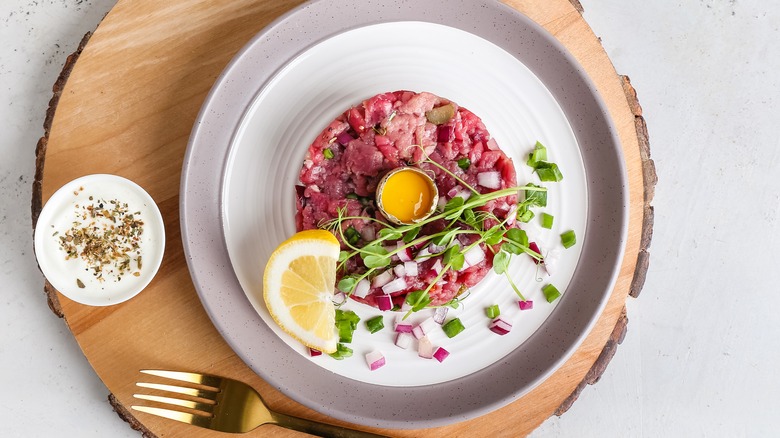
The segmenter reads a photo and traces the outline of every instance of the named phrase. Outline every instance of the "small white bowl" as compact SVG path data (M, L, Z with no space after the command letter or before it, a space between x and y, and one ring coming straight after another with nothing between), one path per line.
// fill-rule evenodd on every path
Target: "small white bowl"
M128 179L114 175L95 174L78 178L66 184L54 193L43 208L37 222L34 239L34 247L39 266L47 280L61 293L74 301L91 306L106 306L121 303L135 296L148 285L156 274L162 261L165 244L165 232L162 217L154 200L143 188ZM138 240L138 248L129 253L130 263L127 269L119 269L117 264L113 262L103 266L101 270L102 279L99 279L94 268L96 264L90 264L81 256L67 258L67 253L62 247L60 237L67 235L72 228L82 229L93 220L82 218L87 206L99 206L101 200L109 203L103 207L112 206L111 200L127 205L127 213L144 222ZM100 217L96 225L101 232L109 225ZM137 266L140 254L141 266Z

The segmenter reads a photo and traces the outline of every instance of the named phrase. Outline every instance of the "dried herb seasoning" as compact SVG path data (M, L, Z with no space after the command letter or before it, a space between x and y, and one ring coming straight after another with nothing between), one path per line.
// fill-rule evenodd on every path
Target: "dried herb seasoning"
M56 232L54 237L58 238L59 248L66 253L65 260L80 258L87 264L87 268L97 280L104 281L109 276L115 276L118 282L125 273L139 276L142 265L140 250L140 240L144 230L144 222L139 217L139 212L130 212L128 204L115 200L94 199L91 195L87 204L75 204L75 214L71 228L59 236ZM76 282L83 284L80 279Z

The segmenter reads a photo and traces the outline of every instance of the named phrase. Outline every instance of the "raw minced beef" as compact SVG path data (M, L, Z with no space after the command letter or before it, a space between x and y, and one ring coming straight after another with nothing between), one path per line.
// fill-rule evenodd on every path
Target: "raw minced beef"
M297 187L297 230L313 229L337 217L339 208L345 209L347 216L373 217L386 221L375 205L375 190L384 173L401 166L417 165L434 177L442 203L467 190L455 179L437 167L423 162L424 154L482 193L516 186L516 175L513 163L500 149L479 118L471 112L448 100L426 92L396 91L374 96L342 113L322 131L310 146L300 173L301 185ZM459 271L449 270L430 291L432 305L444 304L483 279L492 267L493 253L482 243L481 248L485 255L484 260ZM408 292L426 288L437 275L437 268L443 265L440 257L427 258L418 256L420 251L427 251L427 247L413 249L411 257L418 259L418 275L405 276L407 288L392 294L394 303L400 305ZM359 233L361 246L375 239L381 225L373 221L354 219L343 222L343 228L352 227ZM513 195L491 201L476 210L489 211L501 220L512 213L518 199ZM452 104L455 114L444 123L437 125L428 121L426 111ZM500 188L486 188L478 185L478 175L485 172L498 172ZM345 275L364 273L368 269L354 256L338 274L339 279ZM383 294L381 287L372 285L367 297L355 299L376 307L376 296ZM431 234L441 230L447 225L443 220L424 225L419 235ZM471 164L463 170L457 162L465 157ZM474 242L462 234L459 241L464 246ZM395 242L384 242L385 246L395 249ZM401 262L395 258L389 269Z

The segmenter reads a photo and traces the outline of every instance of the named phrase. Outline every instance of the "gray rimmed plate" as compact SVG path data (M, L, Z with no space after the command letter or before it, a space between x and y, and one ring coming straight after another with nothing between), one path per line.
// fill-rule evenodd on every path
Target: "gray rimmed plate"
M251 40L224 71L205 102L192 133L184 165L181 192L181 220L184 245L194 283L211 320L238 355L264 379L304 405L342 420L378 427L407 428L432 427L479 416L521 397L555 371L575 350L595 322L611 292L622 256L627 226L627 185L619 142L597 92L577 63L553 37L520 13L498 2L452 1L402 2L394 5L338 0L324 0L305 4L282 17ZM560 148L557 159L582 169L567 176L569 201L559 207L566 217L581 217L575 225L581 242L565 280L566 290L558 303L509 348L474 368L427 384L425 380L395 385L328 369L304 357L264 321L247 273L253 262L261 276L264 255L242 247L242 241L269 252L294 230L293 184L312 134L284 120L310 120L314 134L339 112L372 94L404 88L436 92L476 111L521 169L523 148L532 138L573 145L574 149ZM540 96L516 106L518 111L539 107L524 118L527 131L504 128L507 109L496 112L485 95L515 86L513 79L489 74L490 70L512 68L512 62L523 66L533 78L526 87L529 96ZM463 85L445 73L425 82L437 65L449 62L435 58L450 50L481 63ZM305 67L324 54L332 54L335 75L348 77L347 71L367 69L346 82L355 88L340 88L334 74L318 73L329 69ZM398 51L410 41L387 42L387 36L400 33L419 34L420 44ZM512 58L506 66L486 56L481 44L488 44ZM255 173L242 155L256 141L261 151ZM274 108L280 120L264 127L258 113ZM389 74L378 58L403 65L398 74ZM245 236L243 229L267 229L267 235ZM463 38L455 47L447 46L448 36ZM296 96L296 81L311 90ZM377 36L373 51L361 46ZM523 101L522 86L516 95L512 100ZM235 207L243 204L259 206L256 210ZM334 53L334 41L347 52ZM262 144L266 138L274 138L272 146ZM489 78L482 86L474 77ZM236 189L244 180L248 189ZM545 95L555 104L547 106ZM361 84L357 78L372 78Z

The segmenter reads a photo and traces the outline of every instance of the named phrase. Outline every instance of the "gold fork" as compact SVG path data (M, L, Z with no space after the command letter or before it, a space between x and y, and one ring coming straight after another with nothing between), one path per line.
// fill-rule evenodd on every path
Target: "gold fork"
M130 406L135 410L197 426L223 432L236 433L248 432L264 424L274 424L291 429L323 437L358 438L382 437L383 436L278 413L268 409L258 392L250 386L240 381L206 374L157 370L141 370L141 373L198 385L198 387L139 382L135 385L145 388L189 396L189 398L182 398L154 395L134 394L135 398L163 404L170 408L142 406ZM187 408L182 411L179 407Z

